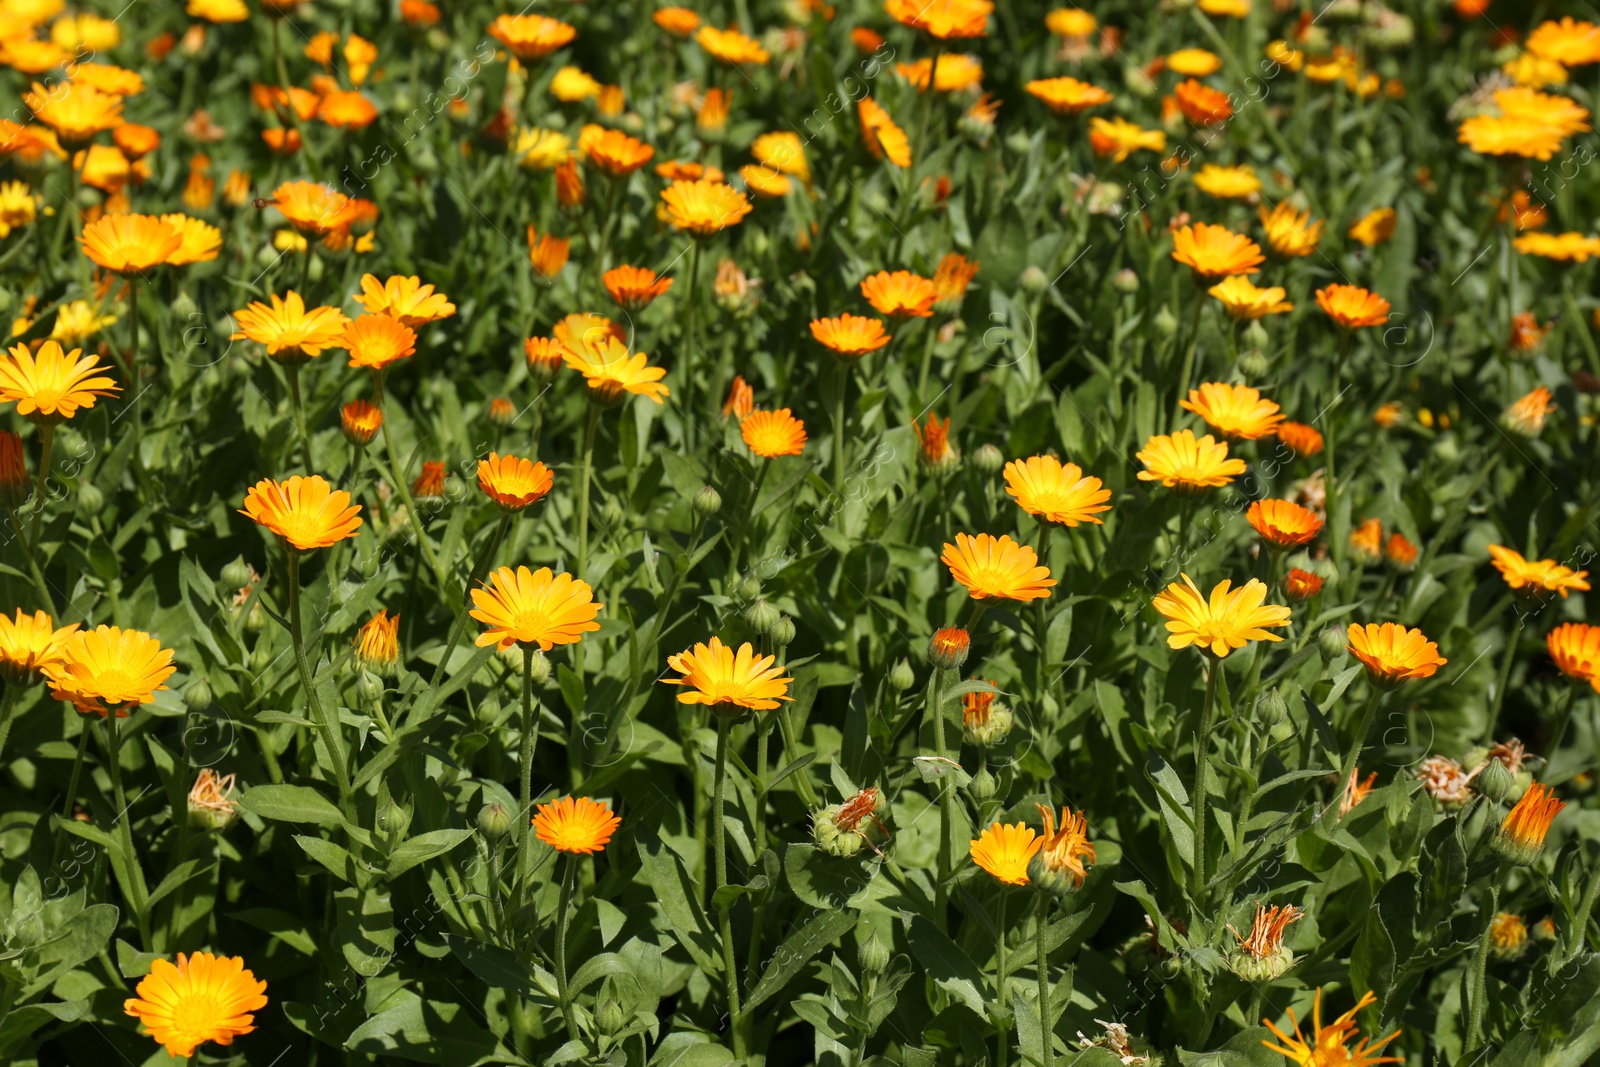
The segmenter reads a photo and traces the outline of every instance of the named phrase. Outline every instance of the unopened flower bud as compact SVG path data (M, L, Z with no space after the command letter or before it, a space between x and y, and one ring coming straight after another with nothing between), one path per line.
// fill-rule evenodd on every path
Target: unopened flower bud
M842 858L853 856L866 847L867 842L861 835L840 828L837 821L839 806L831 806L814 813L812 830L814 839L821 850L830 855Z
M717 514L722 506L722 502L719 492L713 487L708 485L699 490L693 498L692 507L696 516L701 519L707 519Z
M745 578L736 589L734 594L737 600L746 603L758 600L762 594L762 590L760 582L753 574Z
M1276 726L1287 718L1289 711L1286 701L1279 690L1275 688L1267 693L1257 704L1257 713L1263 725L1269 729Z
M985 765L972 779L968 787L968 792L973 799L981 803L990 799L994 796L998 788L998 781Z
M959 628L945 628L936 632L930 640L929 649L929 659L935 668L946 670L957 670L965 663L970 647L970 635L966 630Z
M259 633L265 629L267 624L267 618L260 598L251 598L249 609L242 623L244 631L251 633ZM266 669L272 661L273 657L269 649L258 648L257 652L261 654L260 667L254 667L257 657L253 655L252 660L253 669L258 674Z
M1140 288L1140 280L1136 272L1128 268L1123 268L1114 275L1112 284L1117 291L1124 294L1136 294Z
M761 636L769 635L773 627L782 616L776 607L762 597L754 601L744 610L744 620L754 634Z
M260 641L251 652L249 660L250 672L258 678L270 668L276 657L273 651L265 641ZM247 624L250 619L247 615Z
M410 825L412 815L408 809L389 796L377 812L376 823L378 830L393 837L402 837Z
M76 498L76 505L78 513L86 517L91 517L97 515L103 511L105 504L104 493L91 482L83 482L78 486Z
M1170 337L1176 333L1179 325L1178 319L1167 304L1163 304L1153 319L1154 328L1163 336Z
M369 710L381 706L385 688L382 679L370 671L363 670L357 682L357 694L361 707Z
M1259 320L1252 320L1242 331L1243 342L1248 348L1265 351L1269 347L1270 338L1265 328Z
M534 685L542 685L547 682L551 674L552 668L549 660L542 651L537 649L533 651L530 667L530 679Z
M193 317L199 314L199 310L192 296L186 290L180 290L178 295L172 302L170 306L174 318L181 322L191 322Z
M792 644L796 635L796 627L794 621L786 615L781 615L767 635L775 648L785 648Z
M1021 274L1018 280L1021 288L1026 292L1034 294L1042 293L1050 287L1050 279L1044 270L1036 265L1030 265Z
M480 701L476 709L476 719L481 726L490 727L497 723L502 711L502 706L496 697L489 695Z
M981 474L991 475L1000 471L1005 465L1004 455L998 447L991 443L985 443L972 454L970 461L975 469Z
M1331 663L1346 651L1346 635L1334 627L1325 628L1319 636L1317 642L1318 652L1325 663Z
M244 587L251 582L251 570L241 554L223 567L220 573L220 580L225 589L236 590Z
M1262 351L1258 349L1250 348L1241 353L1237 361L1237 367L1241 374L1250 379L1258 379L1266 375L1270 370L1270 362Z
M879 974L886 970L891 960L891 948L884 944L875 930L858 946L858 965L865 974Z
M889 685L896 691L903 692L913 687L916 681L914 670L907 659L901 658L891 670L889 677Z
M202 677L197 679L183 690L183 699L188 710L197 712L206 710L212 705L213 695L210 686L206 679Z
M1510 792L1514 784L1512 774L1499 758L1490 758L1476 776L1475 783L1477 791L1490 800L1498 802L1504 799Z
M604 999L597 1005L594 1018L597 1029L603 1034L608 1036L616 1033L624 1024L626 1020L623 1010L616 1001L608 997Z
M489 804L481 808L477 818L478 828L492 844L502 839L510 832L512 825L511 813L501 804Z

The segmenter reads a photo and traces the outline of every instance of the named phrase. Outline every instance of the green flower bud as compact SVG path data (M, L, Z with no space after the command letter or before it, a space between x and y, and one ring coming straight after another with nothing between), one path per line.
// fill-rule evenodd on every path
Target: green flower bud
M512 824L511 813L502 805L492 803L481 808L477 818L478 827L491 844L499 841L511 832Z
M860 834L840 829L837 823L839 805L833 805L817 812L813 817L813 836L819 848L826 853L836 857L845 858L856 855L868 844Z
M96 515L103 511L105 504L104 493L91 482L84 482L77 487L76 507L79 513L87 518Z
M188 710L198 712L208 709L213 704L213 695L210 687L206 679L202 677L193 681L183 690L183 699Z
M411 814L409 810L395 801L392 797L388 797L377 813L376 820L377 829L383 833L397 838L404 835L411 822Z
M1140 280L1136 272L1128 268L1123 268L1114 275L1112 285L1118 292L1129 295L1137 293L1140 288Z
M998 447L991 443L986 443L978 448L972 455L971 462L974 468L981 474L991 475L999 472L1005 465L1004 455Z
M737 588L735 595L738 600L745 603L756 601L761 597L762 591L760 582L753 574L745 578Z
M776 648L785 648L792 644L796 635L796 627L794 621L786 615L781 615L768 634L769 639Z
M1023 291L1036 295L1044 292L1050 287L1050 280L1045 271L1036 265L1030 265L1021 274L1019 278L1019 284Z
M1336 627L1325 628L1319 636L1317 642L1318 651L1325 664L1332 662L1345 652L1347 643L1345 634Z
M240 589L250 583L251 579L250 568L241 554L223 567L219 577L221 584L225 587L232 590Z
M1241 353L1237 361L1237 367L1241 374L1248 378L1258 379L1270 372L1270 363L1262 351L1258 349L1250 348Z
M502 713L502 706L500 702L495 696L489 695L479 702L476 711L476 718L479 724L485 727L490 727L497 723Z
M1246 982L1257 983L1274 981L1280 977L1295 964L1295 958L1293 954L1280 945L1277 950L1262 958L1258 958L1246 952L1234 952L1228 959L1228 964L1233 973Z
M382 679L369 671L363 670L357 682L357 690L358 700L362 708L370 710L381 706L385 689Z
M1476 790L1490 800L1498 802L1504 799L1511 791L1514 783L1512 774L1499 758L1489 759L1477 775L1475 781Z
M1265 351L1269 345L1270 337L1260 320L1252 320L1242 332L1243 343L1249 348Z
M604 999L597 1005L594 1018L597 1029L603 1034L609 1036L614 1034L623 1027L626 1020L623 1010L616 1001L608 997Z
M551 676L552 668L549 660L542 651L536 649L533 653L529 671L530 679L534 685L544 685Z
M892 957L891 948L882 942L874 929L858 947L858 965L865 974L879 974L886 970Z
M889 685L896 691L903 692L913 687L916 681L914 670L907 659L902 658L892 669L889 676Z
M763 597L751 603L743 613L745 621L753 633L759 636L767 636L782 616L778 609Z
M973 799L981 803L992 798L997 791L998 785L997 781L986 765L973 777L967 790Z
M191 321L191 317L199 314L199 309L191 295L186 290L180 290L177 297L171 302L170 307L172 314L177 321L186 323Z
M1162 336L1170 337L1176 334L1179 324L1176 316L1167 304L1163 304L1154 318L1153 323L1154 327Z
M1269 729L1276 726L1287 718L1289 711L1286 701L1279 690L1275 688L1262 697L1257 703L1257 713L1263 725Z
M271 666L275 658L274 653L264 640L258 643L251 653L249 661L249 667L253 675L259 676L265 673Z
M714 487L707 485L697 492L692 499L692 507L696 516L701 519L706 519L718 514L722 505L722 501L719 493Z

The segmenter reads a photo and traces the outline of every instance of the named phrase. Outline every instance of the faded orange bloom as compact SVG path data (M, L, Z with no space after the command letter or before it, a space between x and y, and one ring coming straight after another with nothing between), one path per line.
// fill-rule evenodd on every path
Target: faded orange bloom
M1553 401L1553 395L1547 387L1539 386L1507 407L1501 417L1501 425L1524 436L1535 437L1541 432L1548 416L1558 410Z
M1401 570L1409 570L1415 566L1418 556L1418 547L1397 531L1391 534L1385 544L1384 555L1387 562Z
M731 384L728 396L722 408L721 415L725 419L731 414L740 421L752 412L754 401L754 391L741 375L736 375Z
M1541 326L1536 316L1530 310L1514 314L1506 346L1513 351L1523 353L1537 351L1542 345L1553 324Z
M929 411L925 425L919 425L913 418L912 427L919 444L921 462L936 472L944 472L959 463L959 455L950 443L949 437L950 419L946 418L941 424L935 412Z
M1297 568L1291 568L1283 580L1283 592L1288 599L1294 602L1303 602L1318 594L1325 583L1319 575Z
M1196 126L1220 125L1232 117L1233 109L1228 94L1211 88L1192 78L1175 87L1175 98L1179 109Z
M439 461L423 461L422 472L412 485L411 492L416 499L422 500L443 498L447 471L444 463Z

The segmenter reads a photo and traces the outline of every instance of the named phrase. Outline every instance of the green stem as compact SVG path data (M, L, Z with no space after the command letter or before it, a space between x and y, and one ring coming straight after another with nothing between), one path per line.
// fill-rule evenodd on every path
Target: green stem
M125 793L120 765L120 732L118 728L118 708L112 707L106 711L108 742L108 773L111 778L116 809L119 844L127 871L129 884L124 888L129 898L128 902L134 913L146 951L151 949L151 936L148 919L148 894L138 853L134 849L131 827L131 815Z
M0 756L3 756L4 749L13 723L15 706L21 688L18 684L8 682L5 686L4 696L0 700ZM0 760L0 771L5 767L4 761Z
M724 803L727 753L731 724L729 716L715 712L718 728L712 810L714 847L714 888L719 891L727 885L726 859L726 835L724 821ZM740 1009L739 976L736 970L731 921L731 902L719 904L720 920L720 934L729 1024L732 1033L735 1059L744 1059L742 1028L739 1024Z
M134 443L133 447L135 467L142 467L142 391L138 388L140 333L138 306L138 283L130 277L129 282L129 320L131 339L127 363L129 380L126 387L133 392L134 409L131 428Z
M425 532L408 484L403 475L390 429L391 419L387 410L381 376L375 374L374 379L377 404L383 414L381 429L389 468L384 472L395 487L406 507L408 519L423 555L441 590L447 586L446 576L432 545Z
M570 1040L576 1041L580 1038L568 983L567 952L567 941L578 856L569 852L558 901L556 941L556 976L559 1002Z
M1551 738L1545 750L1553 756L1559 749L1569 725L1577 691L1577 685L1569 680L1566 695L1556 720L1557 724L1551 734ZM1493 740L1492 734L1488 740L1492 746ZM3 735L0 735L0 743L3 743Z
M933 320L929 319L924 324L926 336L924 349L921 361L916 396L919 407L924 407L928 404L927 395L927 387L931 372L932 360L938 331L933 325Z
M699 239L695 237L691 256L685 301L684 322L684 336L680 390L683 410L688 424L693 425L693 408L696 316L699 267L702 245Z
M1492 745L1496 727L1509 681L1509 676L1514 663L1518 644L1525 622L1524 612L1513 608L1515 618L1498 674L1495 690L1489 708L1484 738L1487 745ZM1555 749L1548 750L1553 754Z
M1210 659L1208 665L1206 688L1196 748L1195 789L1193 800L1194 840L1194 861L1191 867L1190 895L1195 906L1200 906L1206 878L1206 839L1210 738L1214 717L1216 693L1222 667L1220 659Z
M940 834L937 855L937 881L935 891L935 922L940 930L945 930L948 888L953 866L949 845L950 831L954 816L953 795L949 789L949 775L942 775L939 780ZM932 728L934 753L941 760L947 760L944 713L941 694L944 671L936 666L930 673L926 693L925 715Z
M497 939L504 947L510 947L507 943L507 927L502 887L502 869L503 863L498 841L488 844L488 877L491 911Z
M1339 522L1337 507L1335 408L1340 396L1343 369L1350 349L1352 333L1349 329L1340 329L1339 348L1333 370L1331 396L1326 411L1324 438L1326 458L1324 468L1325 506L1331 551L1336 565L1342 567L1348 546L1344 528Z
M1010 1009L1006 993L1007 971L1006 946L1006 887L1002 885L999 891L997 911L996 964L995 989L1000 1018L997 1022L996 1067L1005 1067L1009 1046L1010 1028L1004 1021Z
M590 499L590 486L592 478L593 456L595 441L601 408L598 404L591 402L583 443L579 491L579 546L577 560L577 577L581 579L585 577L588 559Z
M469 609L472 602L471 592L484 578L501 544L514 516L513 512L504 512L489 542L475 564L468 581L466 595L453 623L443 655L436 667L429 684L429 688L436 688L440 683L448 663L464 632L469 618Z
M37 549L39 541L46 496L49 473L51 469L55 426L48 422L39 424L39 432L41 443L41 454L34 497L34 510L31 518L28 544L30 551Z
M1183 411L1181 404L1187 397L1194 371L1197 354L1201 315L1206 297L1203 292L1197 292L1195 304L1190 318L1188 344L1181 373L1177 380L1176 397L1173 416L1173 430L1176 430Z
M1562 282L1562 290L1566 313L1579 337L1587 354L1591 370L1600 375L1600 352L1597 348L1588 322L1581 313L1572 290L1570 271L1564 270L1561 272Z
M297 361L290 361L285 366L291 398L295 428L300 440L302 465L306 474L312 474L313 468L312 456L306 426L300 381L301 364Z
M842 499L846 465L846 402L850 373L850 363L839 359L836 363L835 376L835 394L832 414L834 435L833 448L834 484L835 495Z
M777 712L777 719L786 759L791 763L800 756L799 749L789 709L786 705ZM806 769L802 769L791 776L796 783L808 811L815 811L819 805L818 798L811 783Z
M1339 788L1343 789L1358 766L1359 760L1366 738L1369 733L1384 691L1369 682L1370 694L1343 762L1340 768Z
M326 745L332 771L346 816L353 818L351 786L338 722L322 705L315 688L314 678L304 645L299 576L299 551L291 546L286 546L288 563L288 601L291 636L301 680L307 694L308 705Z
M25 536L21 520L15 509L8 508L7 511L19 546L24 555L37 592L41 599L42 606L54 617L56 613L53 597L49 586L38 564L36 556Z
M1037 894L1036 925L1035 939L1042 1060L1044 1067L1053 1067L1054 1061L1051 991L1046 943L1046 933L1049 910L1050 895L1041 889Z
M1502 860L1492 878L1478 945L1473 957L1467 1008L1468 1024L1462 1052L1463 1060L1468 1060L1483 1045L1482 1036L1485 1009L1485 988L1486 970L1491 938L1491 928L1498 911L1498 903L1502 884L1506 876L1508 865Z

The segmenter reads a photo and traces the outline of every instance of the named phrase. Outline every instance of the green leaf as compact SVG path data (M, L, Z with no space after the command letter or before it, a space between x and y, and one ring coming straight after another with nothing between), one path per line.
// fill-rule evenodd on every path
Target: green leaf
M149 973L154 960L162 958L160 953L141 952L125 941L116 939L116 956L118 971L124 978L141 978Z
M354 859L345 849L325 839L304 835L295 835L294 839L308 856L345 882L352 885L356 884L358 876Z
M446 1065L474 1064L488 1056L507 1057L496 1062L519 1062L501 1049L494 1035L477 1024L474 1009L467 1005L423 1000L409 993L401 1003L370 1018L348 1036L345 1047L359 1053L376 1056L391 1056L416 1062Z
M447 853L472 836L474 831L470 829L443 829L424 833L408 839L399 845L388 858L388 875L393 878L428 860Z
M1263 1041L1274 1040L1274 1035L1264 1027L1254 1027L1236 1034L1218 1049L1210 1052L1196 1053L1178 1049L1177 1054L1181 1067L1283 1067L1284 1061L1282 1056L1264 1047Z
M239 797L238 802L242 808L267 820L297 823L311 823L334 827L342 823L342 815L336 806L311 787L283 784L264 784L252 787Z
M445 939L451 951L469 971L492 987L516 992L527 998L533 999L542 996L534 984L528 969L516 954L499 947L449 933Z
M208 860L187 860L175 867L150 894L147 905L152 907L159 901L179 888L188 881L208 872L213 866Z
M1179 857L1186 866L1193 867L1195 860L1195 837L1190 810L1190 798L1175 769L1153 750L1149 753L1146 774L1155 786L1163 822Z
M987 1003L984 995L985 979L982 970L959 946L923 916L915 916L908 929L907 940L913 954L936 984L983 1019L987 1017Z
M816 954L856 927L858 916L854 910L845 908L817 912L803 925L788 936L773 955L772 961L742 1007L741 1014L746 1016L759 1005L780 992Z
M317 947L307 930L302 920L282 910L268 907L228 910L225 917L243 922L271 935L297 951L309 957L317 956Z
M721 968L711 927L700 905L692 882L678 857L660 839L652 828L646 828L636 836L636 845L642 866L641 874L655 893L655 903L672 932L701 968L711 974L720 973Z

